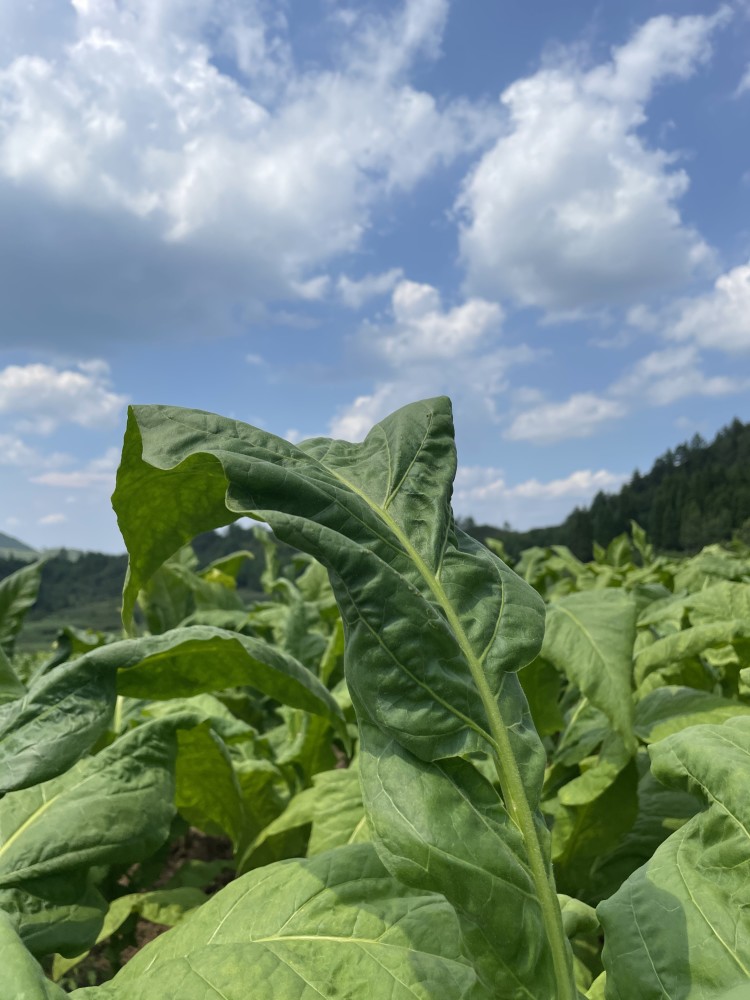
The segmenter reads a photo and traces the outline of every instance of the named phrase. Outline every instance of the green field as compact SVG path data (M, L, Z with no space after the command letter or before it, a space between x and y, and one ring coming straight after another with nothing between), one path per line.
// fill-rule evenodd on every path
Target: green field
M745 1000L750 979L750 920L746 901L750 862L750 549L738 541L677 557L658 552L638 523L582 561L567 546L533 547L511 558L496 538L480 543L454 523L449 502L455 455L449 402L441 398L407 406L379 424L362 444L318 440L297 446L218 417L209 435L194 411L137 407L130 421L114 503L130 557L123 638L117 604L103 599L56 618L33 618L43 567L33 563L0 580L0 944L4 978L24 1000L203 1000L209 997L314 1000L365 996L380 1000L641 1000ZM234 551L204 566L189 543L207 529L259 510L276 535L257 529L255 553ZM244 566L257 554L260 595L237 588Z

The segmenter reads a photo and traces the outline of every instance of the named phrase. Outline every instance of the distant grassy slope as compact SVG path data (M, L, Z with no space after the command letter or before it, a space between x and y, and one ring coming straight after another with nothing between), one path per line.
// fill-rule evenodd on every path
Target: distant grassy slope
M18 554L24 556L28 553L28 557L32 557L37 553L33 548L15 537L0 532L0 555L11 555Z

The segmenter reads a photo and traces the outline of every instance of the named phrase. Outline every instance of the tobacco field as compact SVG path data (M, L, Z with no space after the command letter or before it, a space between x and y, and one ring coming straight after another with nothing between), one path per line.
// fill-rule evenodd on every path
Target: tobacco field
M638 524L584 564L563 547L527 550L511 568L497 543L480 544L455 525L450 504L456 457L450 401L442 397L405 406L377 425L360 445L317 437L294 445L254 427L205 412L162 406L131 407L113 503L129 556L121 636L65 628L48 656L13 650L39 585L40 567L32 564L0 582L0 999L16 1000L559 1000L750 1000L750 551L737 543L678 559L656 553ZM263 522L265 600L248 605L237 594L236 577L248 554L240 552L200 569L190 540L247 516ZM275 537L300 551L291 565L280 566Z

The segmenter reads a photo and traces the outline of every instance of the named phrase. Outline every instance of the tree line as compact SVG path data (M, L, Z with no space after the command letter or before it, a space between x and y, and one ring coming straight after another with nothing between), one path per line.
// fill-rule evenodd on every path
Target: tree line
M634 520L645 529L657 551L692 554L706 545L736 538L750 545L750 425L735 419L708 443L699 435L660 456L645 476L637 470L618 493L598 492L590 507L578 507L559 525L518 532L508 526L503 528L477 524L470 518L462 520L462 526L477 538L494 537L501 539L510 555L517 557L522 550L533 546L566 545L582 560L592 559L593 542L606 546L613 538L629 529L630 521Z

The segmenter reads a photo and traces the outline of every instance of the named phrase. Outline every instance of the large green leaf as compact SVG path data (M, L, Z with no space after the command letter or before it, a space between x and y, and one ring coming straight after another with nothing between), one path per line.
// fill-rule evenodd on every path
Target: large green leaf
M91 748L108 727L116 701L115 670L101 669L99 663L84 656L56 668L38 678L23 697L0 707L0 792L10 791L43 781L62 773Z
M236 848L245 833L245 811L240 785L227 749L221 738L212 728L211 723L205 722L200 725L178 732L178 750L175 775L176 780L175 803L182 816L191 824L209 834L228 835Z
M195 887L182 886L174 888L153 890L146 892L129 894L115 898L109 906L95 944L100 943L116 932L131 915L135 914L147 921L169 927L175 926L188 913L205 902L207 897L201 890ZM86 957L89 951L85 951L71 958L65 958L60 955L55 956L52 969L53 980L57 981Z
M325 717L345 735L346 729L343 714L331 694L311 672L291 656L260 640L209 626L192 626L172 630L159 635L113 643L89 654L100 668L115 667L119 670L118 687L119 693L140 698L169 699L245 685L253 687L285 704Z
M635 636L636 605L632 597L623 591L607 589L573 594L555 601L549 606L542 654L568 677L594 705L604 713L631 752L635 753L635 742L632 730L632 667Z
M430 764L446 757L484 755L493 760L501 795L494 791L499 827L507 834L517 865L532 878L533 897L513 893L504 901L506 928L529 924L538 960L523 988L531 996L543 994L553 982L560 1000L576 997L569 952L550 869L546 831L538 807L546 758L515 672L537 656L543 635L543 606L538 596L492 553L454 526L449 502L456 463L450 402L442 398L405 407L376 426L361 445L318 438L294 446L265 432L209 414L166 407L138 407L130 412L114 504L131 559L123 609L128 619L135 594L169 555L199 532L247 515L270 522L277 536L320 559L330 573L345 628L347 680L359 718L420 763L454 796L462 780L467 801L481 772L468 765L450 777ZM429 807L420 791L402 805L415 819ZM430 887L447 894L454 882L454 869L449 865ZM376 844L389 865L391 856L377 836ZM471 940L480 950L486 947L475 935ZM448 837L451 831L440 825L438 835ZM408 849L424 853L416 841Z
M96 910L96 899L92 900L88 874L93 866L116 863L125 864L147 857L166 839L174 810L175 721L156 721L137 728L94 757L81 760L67 773L31 788L8 793L0 802L0 908L15 913L22 937L43 940L46 950L65 952L81 949L82 940L71 941L69 929L64 926L68 907L80 907L87 898ZM61 938L50 947L50 929L57 923Z
M387 867L401 880L416 887L439 886L458 913L481 979L490 997L555 997L554 975L541 931L541 914L531 871L525 862L521 834L507 814L497 790L466 762L455 759L429 764L418 760L374 727L363 725L360 762L369 825ZM414 807L417 787L419 808ZM546 848L546 836L539 831Z
M41 574L44 562L40 561L21 568L0 581L0 648L7 656L12 654L16 636L22 626L25 615L36 601L41 579Z
M283 862L249 874L230 884L186 920L139 952L108 985L74 991L74 1000L250 1000L337 1000L352 996L380 1000L484 1000L484 994L476 992L475 973L462 954L460 932L452 908L438 895L406 890L386 873L369 844L362 844L324 854L310 860Z
M599 905L598 912L605 931L604 965L607 971L607 1000L664 1000L707 1000L750 981L750 800L747 791L750 780L750 718L732 719L722 725L692 726L651 746L653 774L667 785L693 793L706 803L706 810L693 817L658 848L649 862L633 874L611 898Z

